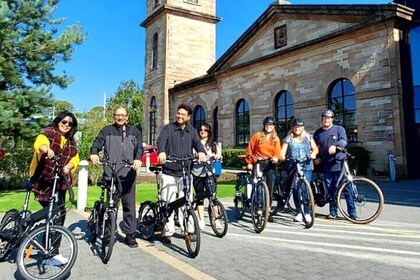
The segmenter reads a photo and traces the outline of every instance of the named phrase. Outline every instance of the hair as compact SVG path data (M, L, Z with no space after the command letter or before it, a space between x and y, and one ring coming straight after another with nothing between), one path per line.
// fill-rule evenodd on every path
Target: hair
M119 109L124 109L126 111L127 115L129 114L128 109L126 107L118 105L119 106L115 107L115 110L114 108L113 112L115 115L115 111Z
M214 140L212 136L212 132L211 125L208 123L202 123L198 128L197 132L198 132L199 135L199 130L201 127L205 127L205 128L208 132L208 136L207 141L205 145L209 146L211 149L213 153L217 153L217 144L215 140Z
M304 126L300 126L302 127L302 132L300 136L298 137L299 141L302 141L304 138L309 136L308 132L305 130ZM287 135L289 135L293 136L293 133L292 128L288 131Z
M271 143L275 143L280 142L280 138L277 133L276 128L274 128L270 136L269 141ZM259 140L259 144L261 144L266 136L267 134L266 130L265 132L265 128L264 126L260 134Z
M177 109L178 110L183 109L187 111L189 116L190 115L194 112L193 111L192 108L188 105L183 103L179 105Z
M58 124L66 117L68 116L72 119L73 125L69 132L68 132L63 136L67 139L69 139L73 137L77 131L78 122L74 114L68 111L62 111L57 115L49 126L52 127L58 128Z

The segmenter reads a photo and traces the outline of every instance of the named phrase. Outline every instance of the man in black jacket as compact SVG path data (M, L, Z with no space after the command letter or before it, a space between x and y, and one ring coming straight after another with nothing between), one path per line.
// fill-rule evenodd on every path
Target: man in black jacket
M157 145L159 154L158 159L159 163L163 164L162 175L162 186L161 199L171 202L184 195L182 189L182 167L180 163L170 162L165 162L168 156L184 157L192 154L194 149L197 152L198 160L202 162L206 161L206 155L204 147L195 128L191 126L188 122L190 118L192 111L191 107L185 104L178 105L176 116L176 121L165 126L163 128L157 140ZM174 213L172 213L164 229L162 242L165 244L171 243L171 237L173 234L175 229L174 224ZM182 220L181 215L178 219Z
M143 151L142 140L142 135L140 130L133 126L128 125L128 112L126 108L120 107L114 110L114 124L105 127L100 131L91 148L91 152L90 159L93 164L99 164L99 153L103 148L105 157L111 161L120 162L124 160L129 160L132 164L132 168L124 167L119 173L122 186L122 194L121 194L123 209L123 230L126 235L125 242L130 248L139 246L134 237L136 229L136 192L135 181L137 172L142 163L141 160ZM105 166L104 171L104 176L106 180L111 179L111 171L109 167Z

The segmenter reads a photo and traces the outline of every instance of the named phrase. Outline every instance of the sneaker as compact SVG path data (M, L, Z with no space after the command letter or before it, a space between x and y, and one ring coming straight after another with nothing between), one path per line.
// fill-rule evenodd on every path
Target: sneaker
M171 237L169 236L165 236L163 237L161 243L166 245L167 244L171 244Z
M133 234L127 234L125 238L125 242L129 247L133 248L138 247L138 244Z
M68 263L68 259L66 258L65 258L61 253L49 259L43 260L42 264L45 265L59 266L64 265Z
M352 214L351 216L350 214L350 219L355 220L359 219L358 218L356 214Z
M268 220L268 222L271 222L269 223L274 222L274 219L272 215L269 215Z
M312 219L311 215L309 214L305 214L305 219L307 223L310 223Z
M219 220L221 219L217 219L213 222L215 222L216 229L219 230L223 229L223 226L221 221Z
M333 220L337 219L336 218L336 215L328 214L330 215L326 216L326 219Z
M205 221L203 220L199 220L199 226L202 231L205 227Z
M293 221L298 222L302 222L302 215L303 214L299 213L294 217Z

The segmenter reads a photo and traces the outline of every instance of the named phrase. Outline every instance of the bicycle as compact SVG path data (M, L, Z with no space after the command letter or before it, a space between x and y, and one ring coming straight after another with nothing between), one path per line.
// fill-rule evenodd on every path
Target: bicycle
M278 211L282 210L287 202L288 207L292 213L302 213L302 220L304 223L306 228L310 228L313 226L315 218L315 204L311 186L307 179L306 179L302 165L312 159L308 157L295 159L287 158L284 160L291 162L291 169L284 182L279 181L275 186L273 190L273 203L271 215L275 215ZM293 185L297 192L297 197L298 205L294 205L294 200L292 197L292 191Z
M141 203L138 213L138 229L143 239L150 240L157 234L162 233L169 218L173 212L181 208L183 212L182 227L185 231L184 237L189 256L194 259L199 254L201 242L198 220L192 202L189 198L191 194L191 182L186 163L196 159L194 155L190 155L185 157L178 157L174 156L168 157L168 161L177 162L182 165L182 183L184 196L169 203L161 198L161 185L159 175L162 169L162 166L150 167L150 170L156 174L158 199L157 202L147 201Z
M54 166L52 190L48 206L36 212L32 213L28 210L29 199L33 186L32 184L25 185L26 193L21 212L16 209L8 210L0 223L0 259L3 260L7 259L13 249L19 248L16 256L18 271L25 279L62 279L68 276L76 260L78 248L76 240L71 231L63 226L53 224L55 219L60 215L60 207L63 205L58 205L56 190L57 180L62 179L67 186L69 197L69 202L74 204L74 194L72 188L63 172L62 174L63 165L59 163L60 158L56 156L52 159ZM54 261L54 256L60 255L68 261L58 265Z
M208 199L208 214L210 222L211 227L216 236L221 238L225 236L227 232L228 228L228 218L227 213L224 206L221 201L217 199L217 178L213 171L213 163L217 161L213 158L210 158L207 162L203 163L204 169L203 173L206 175L205 180L206 191L204 193L194 196L193 204L196 209L197 200L202 199Z
M104 179L98 182L97 184L101 189L99 200L95 201L94 205L92 209L86 208L85 211L92 211L87 221L90 240L89 240L92 245L96 245L97 238L101 239L101 247L100 256L103 263L106 265L111 257L116 238L117 224L118 200L122 192L122 186L118 174L120 170L126 167L131 167L131 163L127 160L119 162L110 161L110 160L102 158L99 164L109 167L111 171L111 180L107 181ZM117 169L118 166L122 166L118 170Z
M339 211L344 218L351 222L358 224L366 224L375 220L380 214L383 208L384 202L384 196L379 186L372 180L362 177L354 177L350 171L348 160L354 158L345 148L338 151L344 154L342 161L342 165L336 184L336 191L333 198L329 197L328 191L322 177L318 175L313 181L312 187L316 205L322 207L333 199L336 201ZM356 208L356 216L350 215L353 213L348 213L343 209L347 204L347 199L352 200Z
M236 212L238 219L242 219L247 208L250 208L251 212L251 218L255 232L260 234L264 229L268 221L270 209L270 198L268 186L264 180L262 172L260 168L261 162L269 160L267 159L251 156L240 155L239 157L255 158L257 162L253 166L253 171L241 172L237 173L237 178L235 186L235 194L234 203ZM250 197L248 195L249 189L252 189Z

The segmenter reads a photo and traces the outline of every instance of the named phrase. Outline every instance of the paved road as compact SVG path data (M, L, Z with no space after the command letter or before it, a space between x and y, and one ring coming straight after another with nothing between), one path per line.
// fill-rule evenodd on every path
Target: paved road
M282 213L260 234L256 234L253 230L249 215L239 222L235 217L232 199L222 200L228 210L230 221L228 234L222 239L215 237L208 225L203 231L201 252L196 259L189 259L183 239L174 237L172 245L164 246L158 241L150 243L139 239L139 248L131 249L122 243L124 237L120 236L111 259L105 266L91 249L90 245L84 240L86 214L75 210L68 212L67 224L77 236L79 248L78 258L69 279L257 279L418 279L420 269L420 181L406 181L396 183L380 182L386 199L386 205L379 219L369 225L355 225L343 220L328 221L324 219L325 207L317 210L319 214L312 229L304 229L302 224L292 222L292 217L286 213ZM16 274L16 264L8 262L0 263L0 279L19 279Z

